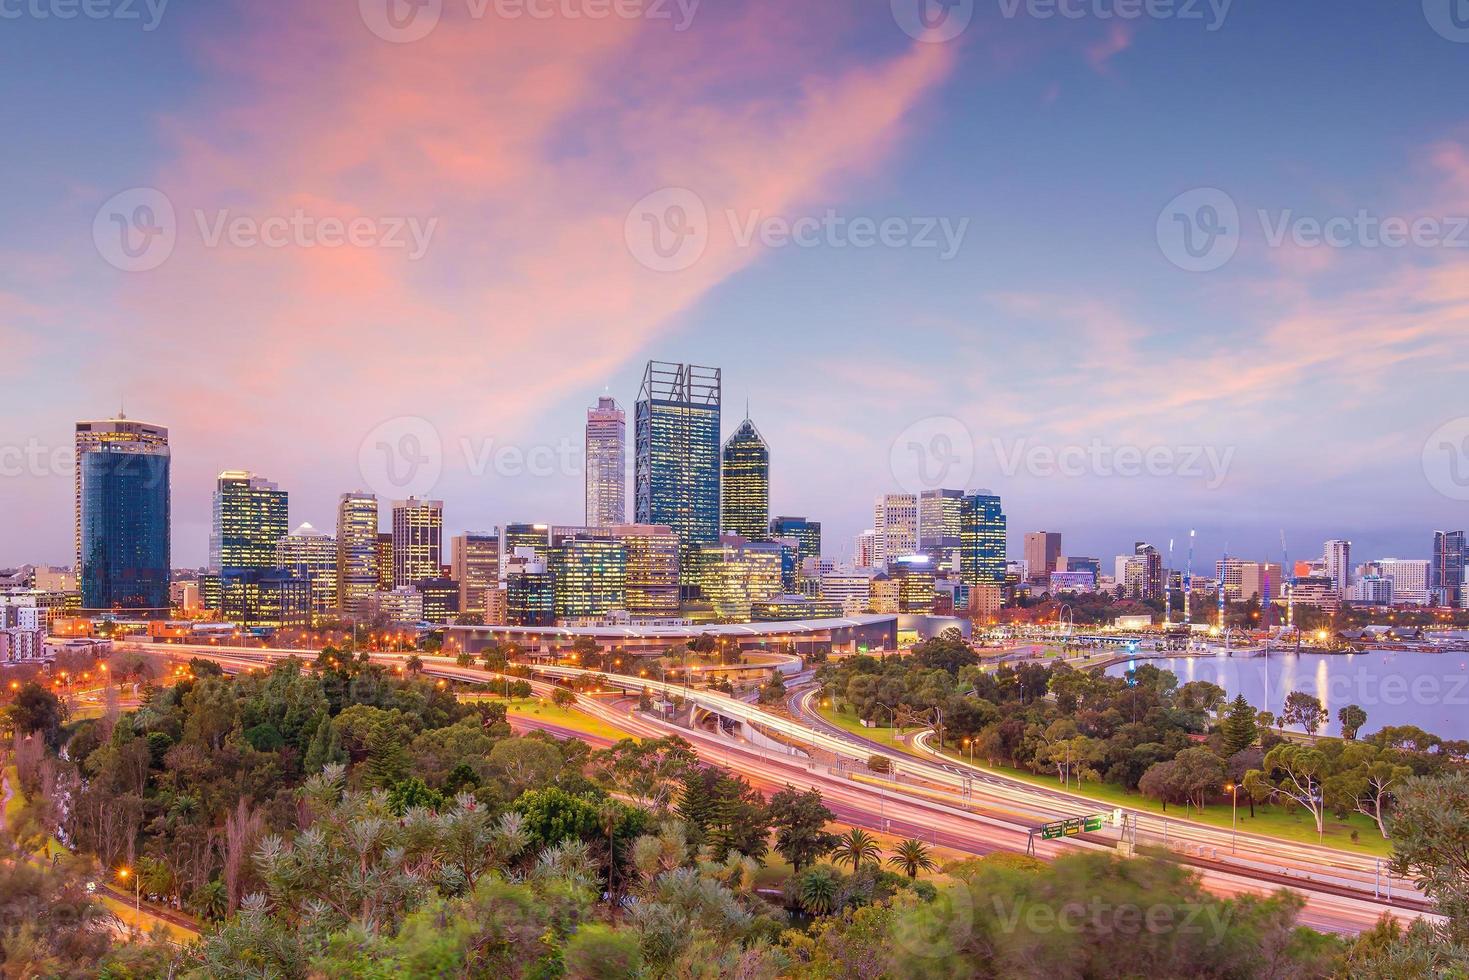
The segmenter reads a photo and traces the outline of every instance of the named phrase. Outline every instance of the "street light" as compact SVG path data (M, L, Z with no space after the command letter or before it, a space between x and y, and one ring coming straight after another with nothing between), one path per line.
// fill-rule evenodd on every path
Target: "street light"
M1232 795L1232 836L1231 853L1237 853L1237 793L1238 787L1236 783L1231 781L1225 787Z
M124 866L117 870L117 878L125 884L130 877L132 878L135 890L135 915L140 916L140 878L132 873L128 867Z

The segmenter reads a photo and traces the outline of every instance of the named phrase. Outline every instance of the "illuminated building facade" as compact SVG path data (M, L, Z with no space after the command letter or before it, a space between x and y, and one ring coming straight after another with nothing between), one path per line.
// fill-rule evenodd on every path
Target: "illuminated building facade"
M588 410L585 434L586 471L585 476L585 521L590 528L624 524L626 520L626 415L613 398L602 397L595 408Z
M362 616L365 598L380 587L376 559L376 544L379 532L378 502L374 495L362 492L342 494L339 500L337 514L337 595L342 614L353 618Z
M440 578L442 570L443 501L410 499L393 503L392 555L394 588L409 588L424 580Z
M715 619L734 622L749 621L752 602L769 599L782 593L780 545L767 542L752 542L737 535L722 535L719 541L701 546L698 556L698 576L702 598L711 605Z
M446 625L452 623L460 612L460 588L458 583L451 579L435 577L418 581L413 587L422 598L422 622L438 625Z
M310 585L310 606L314 623L319 623L336 615L339 610L337 586L338 554L337 541L330 535L316 529L310 523L304 523L278 541L276 565L300 577L304 577Z
M496 529L491 532L466 532L453 538L451 544L452 577L459 585L459 612L473 616L483 617L487 610L486 597L488 591L497 587L500 576L500 532Z
M555 625L556 613L556 594L552 576L544 564L537 562L525 562L510 569L506 576L506 604L508 625L523 627L551 627Z
M517 523L506 525L504 537L504 554L513 556L518 549L527 548L533 550L538 561L546 562L549 556L550 540L550 526L545 524L532 524Z
M721 503L721 530L725 533L738 534L750 541L761 541L768 535L770 483L770 456L768 447L751 420L747 417L725 443L722 452Z
M959 490L943 489L933 489L922 492L919 497L919 531L918 552L928 556L936 568L952 561L960 546L963 492Z
M722 385L720 369L684 364L649 361L636 406L635 465L636 523L670 526L680 539L683 576L690 580L693 570L686 558L701 545L719 542L721 461L720 446Z
M918 498L911 494L889 494L877 499L874 509L874 543L872 564L880 568L898 558L914 554L918 552Z
M289 532L288 515L288 494L271 481L247 471L225 471L219 475L214 493L209 568L222 572L238 569L266 569L276 566L278 542Z
M771 538L791 538L798 542L798 566L803 567L807 559L819 559L822 554L822 527L820 522L809 520L804 517L779 516L770 520L769 533Z
M1007 522L999 496L987 491L979 491L962 498L961 505L960 547L960 578L963 583L971 587L988 584L1003 585L1006 580L1006 558Z
M1043 583L1048 580L1050 573L1057 571L1057 564L1062 552L1062 535L1056 532L1036 531L1026 533L1024 543L1025 557L1028 579L1033 582Z
M678 539L670 527L653 525L623 525L610 529L626 550L626 568L625 611L635 619L670 619L678 616L680 604L680 559Z
M1469 558L1469 548L1464 531L1438 531L1434 538L1431 589L1435 603L1459 609L1463 603L1466 558Z
M393 535L390 531L377 534L374 552L374 559L377 577L377 591L391 591L393 587L394 560Z
M928 556L916 555L896 560L890 566L889 577L897 582L897 612L929 615L933 612L936 600L935 574Z
M628 555L623 542L587 537L571 537L552 549L549 568L555 588L555 613L558 619L597 617L625 608Z
M82 606L87 611L132 610L154 615L168 615L171 566L170 453L167 428L120 418L110 420L77 422L75 434L76 546Z
M312 626L311 582L304 576L282 568L226 568L217 573L219 599L218 609L223 618L245 629L305 628Z

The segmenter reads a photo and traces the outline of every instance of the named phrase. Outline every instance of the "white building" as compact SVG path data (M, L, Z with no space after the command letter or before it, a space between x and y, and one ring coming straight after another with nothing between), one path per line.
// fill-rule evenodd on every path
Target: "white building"
M1326 542L1323 557L1325 573L1332 581L1333 588L1338 596L1347 597L1351 595L1352 578L1351 553L1351 541L1334 539Z
M918 498L912 494L888 494L877 499L874 509L874 524L875 544L872 564L883 568L887 562L918 553L919 513Z
M869 567L832 569L821 576L820 599L841 604L843 616L859 615L864 612L869 602L871 583L877 573L876 569Z
M611 397L601 397L596 407L588 410L585 435L586 470L585 475L585 520L587 525L592 528L626 524L626 426L625 413Z
M279 566L289 569L309 581L313 622L319 622L338 613L338 544L334 536L313 527L310 523L303 523L278 541L276 559Z
M876 532L869 529L858 535L855 541L854 558L855 565L860 568L872 568L876 563Z
M1392 601L1394 605L1415 606L1428 606L1430 599L1431 562L1427 560L1410 560L1390 558L1375 562L1378 574L1392 583Z

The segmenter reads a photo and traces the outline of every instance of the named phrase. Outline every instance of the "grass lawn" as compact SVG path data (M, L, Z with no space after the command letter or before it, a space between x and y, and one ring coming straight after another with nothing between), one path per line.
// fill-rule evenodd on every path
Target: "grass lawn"
M507 706L507 715L535 718L541 721L595 736L617 741L631 736L598 718L572 708L565 708L552 704L548 699L534 698L512 699ZM483 700L495 703L505 703L504 699L490 695L469 695L464 700Z
M1240 831L1304 843L1322 843L1344 851L1376 857L1389 856L1391 843L1382 838L1374 822L1356 813L1343 822L1327 815L1324 839L1318 838L1312 817L1302 809L1292 813L1279 806L1256 805L1254 818L1250 817L1247 803L1241 799L1237 825ZM1113 806L1121 806L1227 829L1233 821L1229 804L1207 806L1202 812L1174 805L1165 812L1161 803L1112 784L1089 783L1079 788L1073 785L1070 793ZM885 727L864 728L851 713L837 713L834 708L821 708L822 716L843 729L879 742L910 755L929 757L900 742L888 742L891 730ZM1043 788L1066 790L1056 778L1001 766L990 767L976 760L975 767ZM946 749L946 756L968 764L970 759L958 750ZM1357 831L1358 840L1354 842L1351 838L1352 831Z

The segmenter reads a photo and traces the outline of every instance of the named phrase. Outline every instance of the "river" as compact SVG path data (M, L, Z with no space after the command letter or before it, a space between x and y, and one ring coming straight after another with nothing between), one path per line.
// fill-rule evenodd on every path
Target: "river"
M1241 693L1257 708L1280 715L1286 695L1299 690L1319 698L1331 716L1324 734L1339 735L1338 709L1354 702L1366 711L1368 720L1361 733L1365 735L1390 725L1414 725L1447 739L1469 739L1469 653L1440 654L1373 651L1358 654L1279 654L1252 658L1216 656L1133 660L1108 667L1107 674L1120 677L1133 667L1147 663L1176 674L1180 684L1198 680L1216 683L1233 697Z

